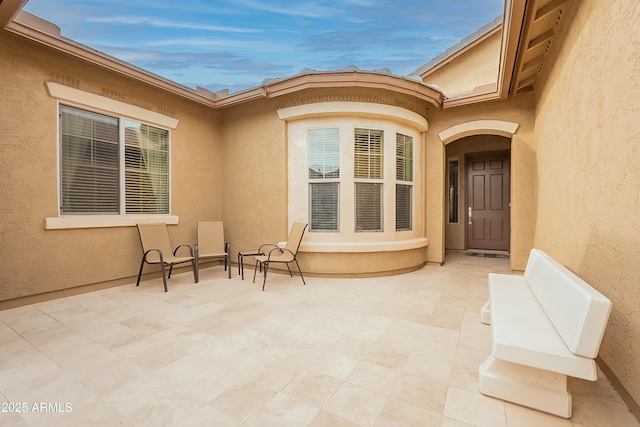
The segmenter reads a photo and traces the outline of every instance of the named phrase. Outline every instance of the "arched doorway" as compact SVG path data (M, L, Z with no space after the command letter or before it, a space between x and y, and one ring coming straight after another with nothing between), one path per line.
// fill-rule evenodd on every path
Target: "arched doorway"
M483 120L460 124L440 132L439 136L445 145L446 167L445 181L447 188L445 195L445 250L465 250L469 249L510 251L511 209L510 186L511 170L510 154L511 150L511 137L519 127L517 123L492 120Z

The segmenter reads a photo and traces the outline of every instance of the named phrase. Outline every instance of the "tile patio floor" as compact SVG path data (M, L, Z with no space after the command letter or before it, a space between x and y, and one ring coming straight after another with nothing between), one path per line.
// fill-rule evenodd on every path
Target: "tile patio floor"
M477 389L477 368L490 352L490 327L479 323L479 310L487 296L487 273L508 271L508 261L450 254L444 267L428 266L410 274L373 279L330 279L309 277L304 287L298 277L270 274L265 293L249 277L243 282L235 271L230 281L219 266L202 270L200 284L194 285L191 273L178 274L169 281L169 293L162 292L161 279L148 280L137 289L134 284L12 309L0 312L0 402L3 410L15 409L15 403L26 403L27 413L0 412L0 426L138 426L142 425L215 426L515 426L640 426L602 373L596 383L571 379L569 385L574 397L574 416L570 421L480 395Z

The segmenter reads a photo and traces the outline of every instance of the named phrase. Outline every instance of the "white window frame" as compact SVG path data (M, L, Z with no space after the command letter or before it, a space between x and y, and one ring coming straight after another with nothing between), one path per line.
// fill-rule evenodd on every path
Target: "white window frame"
M321 133L326 133L335 132L334 138L337 144L338 166L338 177L320 177L314 178L308 175L309 187L309 232L327 232L334 233L340 231L340 179L341 174L340 137L340 129L331 127L333 128L320 128L308 129L307 136L308 141L307 146L307 158L309 163L308 170L311 171L312 164L310 164L312 160L311 155L312 133L316 132ZM313 213L313 187L321 184L336 184L338 187L338 192L336 204L336 216L335 220L336 224L336 229L320 228L314 228Z
M362 127L355 127L353 132L354 138L353 148L354 156L354 230L356 233L379 232L384 232L384 209L385 203L384 199L385 195L384 186L385 182L384 178L385 160L385 139L384 130L380 129L374 129ZM379 216L380 226L377 228L364 228L358 223L359 211L357 192L358 184L379 184L380 197ZM359 131L368 131L369 135L369 143L372 131L379 132L380 136L380 154L372 155L368 152L367 170L368 178L360 177L356 177L358 169L356 165L358 161L357 157L356 146L357 135ZM380 159L379 172L379 177L372 177L371 159Z
M58 153L60 144L59 137L60 133L59 108L60 103L94 112L134 121L169 130L169 194L171 195L171 162L170 158L172 130L176 128L179 122L177 119L149 110L119 101L52 82L47 82L47 88L51 97L57 100L56 113ZM163 222L167 224L179 224L179 217L171 214L131 214L117 215L113 214L103 215L84 214L80 215L61 215L59 210L60 204L60 181L59 160L58 160L57 211L59 216L44 218L44 228L48 230L53 229L95 228L106 227L121 227L134 226L139 223ZM171 196L169 200L169 212L171 212Z

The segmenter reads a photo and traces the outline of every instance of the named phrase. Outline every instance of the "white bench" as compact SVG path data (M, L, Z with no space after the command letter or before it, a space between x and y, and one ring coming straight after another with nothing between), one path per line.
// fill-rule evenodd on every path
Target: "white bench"
M598 378L594 359L597 355L612 307L611 301L542 251L533 248L523 276L489 273L489 300L481 312L481 320L492 325L492 353L479 368L479 390L484 394L570 419L572 412L572 400L567 388L567 376L594 381Z

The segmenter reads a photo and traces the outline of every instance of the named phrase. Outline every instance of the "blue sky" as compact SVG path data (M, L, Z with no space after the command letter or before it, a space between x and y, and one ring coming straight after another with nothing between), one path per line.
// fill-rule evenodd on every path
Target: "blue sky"
M275 0L187 0L173 1L155 0L29 0L24 10L58 25L64 36L191 88L201 86L213 91L227 88L232 92L259 86L264 79L291 76L306 68L318 70L340 70L352 64L363 70L389 69L396 75L407 75L503 13L504 0L421 0L399 1L365 0L315 1Z

